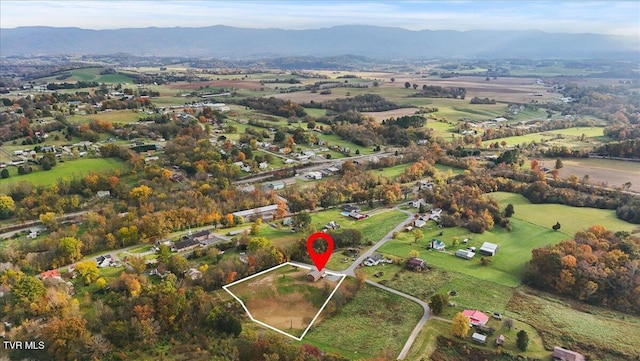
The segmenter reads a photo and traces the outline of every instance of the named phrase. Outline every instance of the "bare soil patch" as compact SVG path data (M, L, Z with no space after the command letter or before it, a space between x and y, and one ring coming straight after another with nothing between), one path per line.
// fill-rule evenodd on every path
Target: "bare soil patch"
M587 174L589 177L589 182L593 184L604 184L610 187L614 186L619 187L623 185L627 182L631 182L631 191L640 192L640 163L627 161L588 158L586 159L562 159L563 167L559 171L560 178L567 178L571 175L576 175L580 180ZM555 163L555 159L544 159L545 164L552 167Z
M212 87L225 88L232 88L250 90L258 90L264 86L257 82L251 81L229 80L217 80L213 81L209 81L195 82L190 83L184 82L174 83L167 86L172 89L189 90L197 89L199 88L208 86Z
M243 301L246 307L254 319L293 335L300 336L316 315L329 294L337 285L338 281L326 277L315 282L306 281L308 270L287 265L240 283L228 289ZM316 322L321 321L323 316L319 316ZM323 295L328 290L326 296Z
M383 120L388 119L392 117L396 118L409 115L413 115L420 109L412 107L413 108L403 108L386 111L378 112L364 112L365 115L372 117L377 121L380 122Z

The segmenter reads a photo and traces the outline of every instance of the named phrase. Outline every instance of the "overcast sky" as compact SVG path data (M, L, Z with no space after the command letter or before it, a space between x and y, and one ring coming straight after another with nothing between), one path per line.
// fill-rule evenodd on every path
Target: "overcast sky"
M540 30L548 32L597 33L640 36L640 1L420 1L86 1L56 1L0 0L0 27L7 28L31 26L79 27L89 29L106 29L152 27L197 27L217 25L258 28L308 29L339 25L360 24L401 27L412 30L432 29L469 30L481 29L492 30Z

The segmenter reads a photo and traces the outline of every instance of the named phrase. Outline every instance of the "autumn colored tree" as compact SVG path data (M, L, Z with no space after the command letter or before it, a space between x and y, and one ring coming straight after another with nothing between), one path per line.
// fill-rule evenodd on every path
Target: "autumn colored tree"
M420 255L419 251L415 250L411 250L408 254L408 257L411 258L416 258L420 256Z
M47 346L45 351L50 354L53 359L62 361L71 360L82 359L82 352L85 344L90 340L91 334L86 328L87 321L79 315L75 316L59 317L54 317L45 324L42 329L42 336Z
M63 237L58 241L58 245L56 251L56 263L59 265L64 265L72 263L77 261L81 259L82 255L81 250L83 245L81 241L73 237Z
M452 321L451 331L454 336L461 338L465 338L470 329L470 319L461 312L458 312L454 317Z
M48 229L51 230L55 230L58 228L58 224L56 220L56 214L53 212L47 212L39 215L39 219L44 226Z
M100 277L98 268L96 262L92 260L87 260L76 263L75 272L77 272L82 278L86 284L90 284L97 280Z
M9 218L14 214L15 208L15 203L12 197L7 195L0 195L0 219L5 219Z
M414 239L414 243L415 243L419 240L424 237L424 233L419 229L413 229L411 232L412 235Z

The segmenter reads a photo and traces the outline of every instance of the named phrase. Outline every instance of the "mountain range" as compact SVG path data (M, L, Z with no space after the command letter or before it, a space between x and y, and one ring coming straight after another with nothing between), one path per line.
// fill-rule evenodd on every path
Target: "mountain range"
M23 55L100 54L125 53L144 56L174 56L240 59L254 59L284 56L330 56L348 54L388 59L494 58L576 59L581 58L605 59L637 58L640 51L640 41L638 37L630 37L598 34L548 33L540 31L497 31L479 30L471 31L429 30L413 31L400 28L354 25L305 30L259 29L241 28L217 25L209 27L189 28L130 28L110 30L94 30L75 28L37 27L21 27L10 29L0 29L0 56Z

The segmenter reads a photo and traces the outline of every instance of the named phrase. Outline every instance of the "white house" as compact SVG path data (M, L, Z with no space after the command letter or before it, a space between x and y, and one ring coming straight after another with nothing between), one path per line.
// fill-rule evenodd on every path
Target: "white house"
M425 226L426 224L426 222L422 220L418 219L414 221L414 226L417 228L421 228Z
M312 172L308 172L306 176L307 178L315 180L319 180L322 179L322 174L321 172L313 171Z

